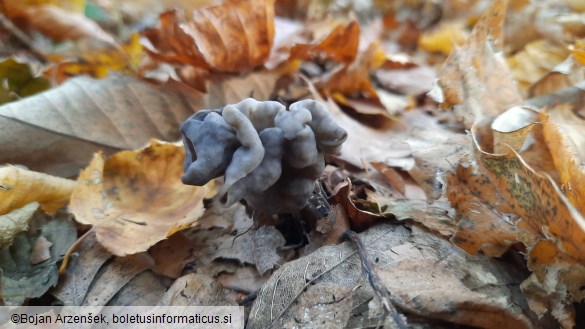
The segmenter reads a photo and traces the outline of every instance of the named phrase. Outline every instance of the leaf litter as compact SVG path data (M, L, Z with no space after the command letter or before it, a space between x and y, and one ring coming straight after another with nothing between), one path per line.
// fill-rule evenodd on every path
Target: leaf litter
M91 3L100 15L99 26L82 2L39 2L33 5L10 1L1 14L19 24L0 24L0 29L25 45L1 47L12 51L3 67L21 69L0 74L3 91L11 102L0 107L1 162L19 166L5 166L0 185L2 248L15 254L2 260L3 302L18 305L43 295L48 289L55 300L71 305L245 305L249 327L308 327L341 328L395 326L398 318L415 327L465 326L531 328L572 328L583 323L585 221L583 217L583 85L583 9L574 0L555 4L510 0L436 3L401 1L391 4L376 1L364 6L349 2L259 0L185 3L167 0L153 9L158 21L134 14L118 16L108 0ZM170 143L179 138L179 123L202 108L219 108L248 97L292 103L307 97L325 102L335 121L350 133L341 153L327 158L327 169L320 182L330 208L328 214L304 211L295 217L270 218L249 212L241 204L222 210L214 193L217 181L198 189L181 185L183 154L181 145ZM359 230L373 270L364 272L356 247L338 240L347 229ZM14 264L43 276L25 276L25 286L13 277ZM144 3L125 2L122 13L144 13ZM400 317L388 316L383 296L388 294ZM49 91L25 86L35 80L51 82ZM66 253L70 263L59 276L56 265ZM63 218L75 214L77 226ZM29 20L36 12L43 20ZM67 239L54 239L68 231ZM47 38L67 38L51 43ZM371 274L379 281L371 286ZM70 30L57 36L52 31Z

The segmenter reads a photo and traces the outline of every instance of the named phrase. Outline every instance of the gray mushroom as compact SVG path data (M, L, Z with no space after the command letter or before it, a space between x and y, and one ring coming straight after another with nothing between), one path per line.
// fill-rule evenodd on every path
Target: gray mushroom
M251 99L246 99L237 104L228 105L221 110L209 110L201 111L187 120L181 128L183 134L186 153L185 170L182 180L185 184L198 185L206 184L210 179L225 175L224 184L220 191L220 199L226 207L238 201L244 201L250 207L257 211L269 214L295 212L305 207L314 190L316 181L321 175L325 167L324 154L338 153L347 136L346 131L335 123L324 105L312 100L302 101L292 104L288 110L281 104L269 101L261 102Z

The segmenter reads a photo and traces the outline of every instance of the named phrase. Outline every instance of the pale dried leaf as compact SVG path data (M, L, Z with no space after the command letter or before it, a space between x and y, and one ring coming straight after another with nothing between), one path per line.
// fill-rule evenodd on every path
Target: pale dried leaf
M101 149L111 154L118 149L132 149L141 147L152 138L158 138L164 140L178 140L180 136L179 127L181 122L203 106L203 100L200 94L175 82L159 87L142 80L119 74L112 73L109 77L99 80L82 77L72 79L59 87L38 95L0 107L0 138L3 142L0 148L0 162L4 163L23 164L34 170L61 176L70 176L78 174L78 170L85 166L93 153Z
M59 209L64 207L68 204L71 193L76 185L75 181L28 170L12 166L0 167L0 214L5 214L15 209L20 208L29 203L37 201L46 213L53 214Z
M84 301L92 283L100 269L113 255L100 245L93 234L86 237L76 248L76 253L70 261L66 271L62 276L58 285L50 292L66 306L81 306Z

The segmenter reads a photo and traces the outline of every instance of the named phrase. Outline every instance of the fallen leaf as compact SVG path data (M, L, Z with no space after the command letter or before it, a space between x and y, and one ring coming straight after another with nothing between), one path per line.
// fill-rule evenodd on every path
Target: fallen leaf
M22 164L34 170L61 176L72 176L78 174L78 170L86 165L88 160L95 151L102 149L109 154L121 149L131 149L141 147L152 138L167 140L178 140L180 136L179 127L181 122L203 106L202 95L190 88L171 82L161 87L125 75L112 73L108 78L99 80L82 77L72 79L61 86L15 103L6 104L0 108L0 138L3 142L0 148L0 163Z
M439 25L436 29L434 29L423 33L418 40L418 45L420 49L431 52L438 52L448 56L456 46L461 46L464 42L468 35L468 34L465 30L465 26L460 22L450 22Z
M14 20L24 20L30 28L35 29L53 39L58 41L69 40L76 40L85 38L101 40L112 44L116 43L112 36L106 32L95 22L83 15L82 12L67 10L74 8L59 7L47 2L34 3L34 2L25 3L10 0L4 2L5 8L9 17ZM83 10L83 3L81 7Z
M386 89L399 92L405 95L414 95L416 96L424 94L428 92L432 89L433 84L436 80L436 75L435 71L428 67L424 66L413 67L415 68L393 69L379 69L375 71L375 75L378 82Z
M438 73L438 81L429 95L445 108L456 106L456 114L458 118L468 129L474 122L498 115L511 107L522 103L522 99L517 91L516 87L506 63L496 54L497 50L502 48L502 29L507 0L498 0L492 2L490 8L484 12L479 21L474 27L470 36L462 47L453 50Z
M55 64L44 71L44 75L50 78L60 84L73 76L88 75L98 79L108 76L110 70L136 74L139 66L144 56L138 33L133 33L126 42L120 45L114 45L93 39L77 42L74 48L71 52L61 51L55 54L46 55Z
M581 214L585 214L585 138L583 138L583 127L585 127L585 120L580 116L576 115L574 105L570 104L560 104L542 114L542 119L547 121L543 122L544 130L544 138L552 153L555 166L560 174L560 180L561 186L567 199L578 209Z
M259 101L270 100L275 91L277 82L281 76L286 72L284 70L278 70L266 71L266 70L254 72L239 76L215 74L209 79L206 88L208 95L206 98L205 108L221 108L228 104L234 104L239 102L243 99L251 97Z
M475 254L480 251L489 256L502 256L512 244L520 241L522 232L515 226L518 219L512 212L513 208L493 189L488 187L496 184L489 178L478 172L477 168L464 164L459 164L455 173L449 173L444 181L447 185L446 194L452 206L456 209L458 216L455 220L459 222L457 230L450 240L459 247L471 254ZM497 229L497 234L493 231Z
M0 168L0 214L5 214L15 209L20 208L32 202L38 202L43 210L47 213L53 214L59 209L64 207L68 204L70 196L76 185L75 181L31 171L17 167L8 165Z
M35 242L34 247L33 245L30 261L31 265L35 265L45 261L51 258L50 248L52 247L52 243L42 236L40 236Z
M506 245L516 242L522 242L527 248L528 267L538 279L531 290L539 290L537 294L533 292L529 299L539 294L547 295L556 319L567 325L574 321L571 311L571 301L583 300L583 292L576 287L584 285L585 278L576 274L582 272L585 259L585 219L563 194L554 181L546 174L536 172L525 163L519 154L510 149L507 154L492 154L483 150L478 141L478 128L474 125L473 136L475 153L481 172L487 179L478 176L469 181L471 194L461 190L453 192L455 205L463 215L473 220L460 225L462 232L458 233L462 240L456 238L452 241L469 250L486 247L486 252L492 254L501 253ZM508 224L503 216L507 213L513 213L517 218L508 218ZM497 199L503 197L504 202L498 203ZM551 286L549 282L554 280L555 284ZM473 199L474 195L482 198ZM474 239L469 241L464 236Z
M297 326L301 326L309 328L316 327L330 329L341 329L346 328L351 315L352 306L351 289L344 287L342 288L334 284L320 284L322 285L309 286L306 291L298 298L298 305L295 309L294 315L292 315L287 324L283 325L283 328L293 328Z
M255 265L260 275L262 276L268 271L272 269L280 263L282 258L277 251L285 245L286 241L280 232L273 226L262 226L253 232L253 252Z
M180 230L196 224L196 220L203 214L203 198L209 197L213 190L212 184L201 187L188 186L181 183L180 178L183 172L184 152L182 146L152 141L150 145L138 151L126 151L120 152L105 160L102 154L96 154L88 167L82 171L78 179L78 185L72 195L69 207L79 222L95 226L98 241L112 253L119 256L145 251L151 246Z
M259 290L268 279L270 275L261 276L258 272L255 266L241 266L233 273L221 273L217 276L216 280L222 287L240 292L249 293L253 293Z
M116 257L107 267L103 268L94 278L92 283L81 306L101 306L105 305L124 287L135 277L142 272L154 265L152 258L147 253L140 253L122 257Z
M358 53L358 49L360 37L360 26L357 21L353 20L344 25L340 24L335 26L329 33L322 37L322 39L308 44L298 44L290 49L290 59L300 59L305 60L322 54L325 58L330 59L339 63L351 63L355 60Z
M371 260L381 280L409 321L413 313L423 318L427 322L439 319L451 324L486 326L493 321L494 311L504 319L501 325L507 328L531 328L536 319L514 302L522 300L518 285L521 275L511 268L507 268L494 259L469 255L456 248L448 241L416 228L411 231L399 226L385 224L375 226L360 235L370 253ZM370 314L368 309L360 306L377 299L369 284L364 280L359 260L353 247L348 243L323 247L309 255L287 263L274 273L258 294L246 325L250 328L282 327L307 310L306 317L301 317L298 321L309 321L318 317L313 311L320 301L337 306L341 309L351 313L348 327L358 327L357 323L367 323ZM335 316L332 323L347 321L344 315L324 306L323 311ZM431 279L431 273L435 273L443 280ZM317 292L335 292L335 296L322 294ZM351 307L344 306L344 302L351 303ZM452 287L446 286L444 282L450 282ZM457 307L453 305L466 305L466 307ZM384 321L378 317L375 321Z
M21 98L33 95L48 89L52 86L49 81L43 77L35 77L29 64L21 63L13 58L9 58L0 62L0 82L3 82L0 86L0 105L6 103L17 100Z
M490 126L493 132L493 136L494 140L493 144L495 153L506 153L509 148L511 148L517 151L521 151L528 135L536 123L540 123L539 118L539 112L537 109L527 106L515 106L504 112L494 119Z
M384 163L380 162L371 162L370 164L380 173L384 175L388 182L392 187L403 195L406 193L406 189L404 180L400 174L396 170Z
M181 64L188 64L203 68L207 68L222 72L240 72L250 70L263 64L269 57L274 35L274 8L273 1L269 0L237 1L233 0L221 5L200 9L194 12L193 19L181 24L180 14L176 11L170 11L160 15L161 27L147 31L146 35L153 45L155 49L146 49L153 58L166 62Z
M70 215L63 213L58 213L53 219L39 210L30 221L28 231L22 232L15 237L11 246L2 248L0 259L0 279L2 286L2 298L5 305L21 305L28 299L42 296L48 289L56 284L59 276L57 264L70 246L76 239L76 229ZM34 245L42 236L51 243L50 259L40 263L32 264L31 259Z
M77 247L76 251L78 255L71 260L67 269L61 277L57 286L51 290L51 294L59 300L66 306L81 306L84 302L91 285L102 266L114 256L110 253L98 243L93 234L84 238Z
M182 232L177 232L168 238L158 243L149 249L148 253L153 259L155 264L152 270L156 273L172 278L179 278L186 264L191 261L193 250L193 248L189 246L191 241L182 234Z
M33 202L19 208L15 209L8 213L0 215L0 247L10 246L15 237L20 233L27 231L29 222L39 207L39 203Z
M160 278L148 270L147 270L138 274L122 287L108 302L107 306L113 306L117 307L126 306L141 306L154 305L162 298L168 287L162 284Z
M545 76L548 72L552 71L555 67L566 59L570 52L560 45L554 44L547 40L539 40L530 43L525 46L522 51L518 52L507 60L514 78L518 83L519 88L526 93L531 86Z
M363 52L359 54L354 61L331 72L322 77L316 84L316 87L320 89L327 94L340 93L349 96L361 93L368 97L377 98L377 94L370 78L370 71L381 66L385 60L385 55L378 43L374 42Z
M233 299L229 298L220 286L211 278L201 274L191 273L176 280L157 304L159 306L210 306L208 305L218 306L237 305Z
M338 185L332 192L331 200L332 204L337 205L344 208L348 215L352 227L358 230L364 229L371 226L385 217L380 213L382 212L376 213L358 208L351 197L352 190L353 191L351 182L349 179L345 182Z

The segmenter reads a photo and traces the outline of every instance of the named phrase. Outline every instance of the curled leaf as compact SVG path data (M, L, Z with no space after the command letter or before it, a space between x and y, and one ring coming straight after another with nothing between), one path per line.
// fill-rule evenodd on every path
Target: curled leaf
M225 72L239 72L252 69L263 64L269 57L274 35L274 6L272 0L235 1L231 0L222 5L199 9L193 13L193 19L183 23L179 13L175 11L164 12L160 18L161 24L159 28L147 31L146 35L155 48L147 51L156 59L166 62L178 64L187 64L202 68Z
M57 210L66 206L69 201L70 196L76 185L75 181L28 170L13 166L8 165L0 168L0 214L5 214L15 209L20 208L32 202L38 202L46 213L52 214Z
M119 256L141 252L177 231L192 226L203 213L203 199L213 192L212 183L201 187L183 185L180 180L183 170L184 153L182 147L172 144L152 141L150 145L140 150L119 152L106 160L101 154L97 153L88 167L82 171L78 179L78 185L72 196L70 207L78 222L96 226L97 240L112 253Z

